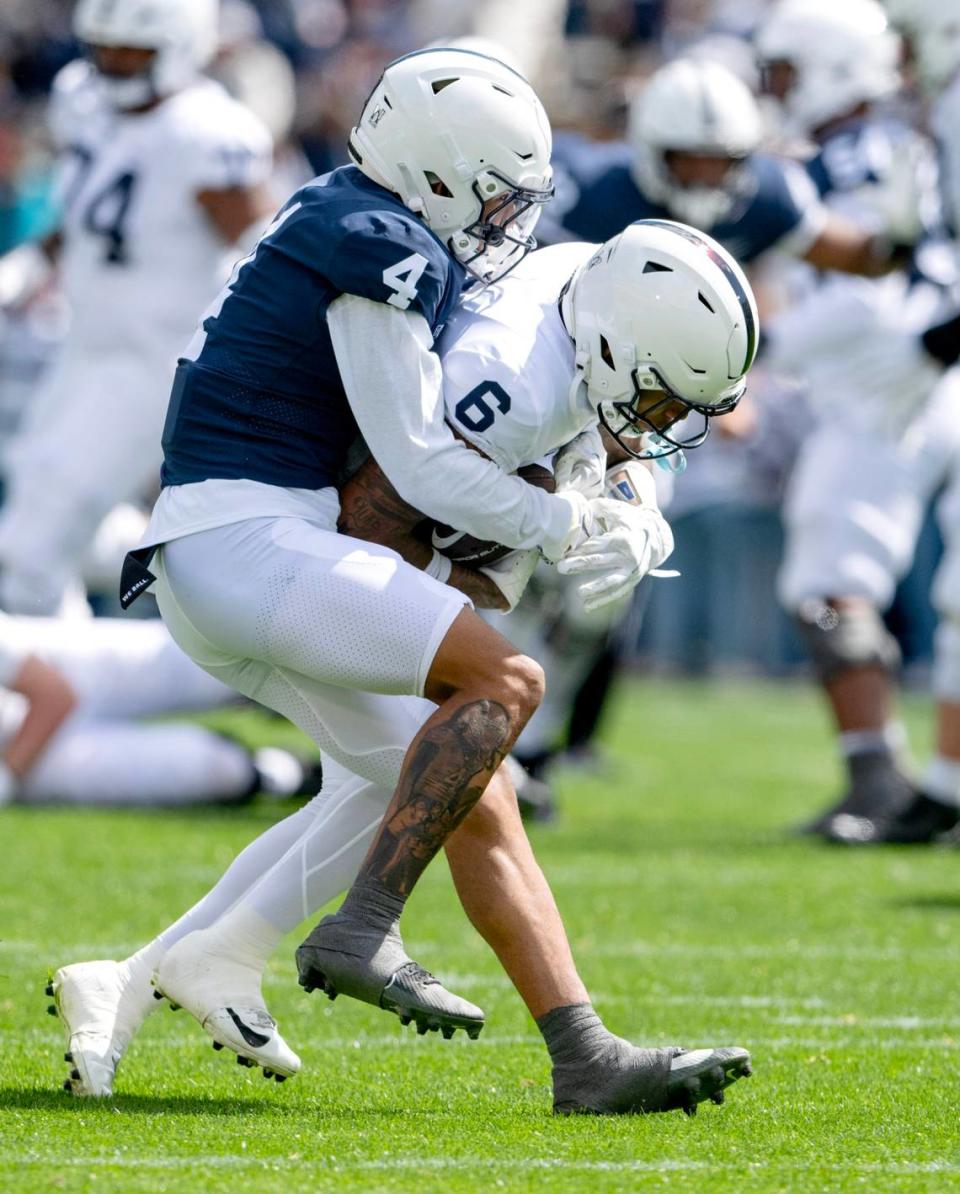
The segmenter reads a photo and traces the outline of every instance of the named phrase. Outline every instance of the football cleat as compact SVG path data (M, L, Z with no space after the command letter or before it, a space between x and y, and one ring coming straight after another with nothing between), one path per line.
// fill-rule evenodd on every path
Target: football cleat
M825 837L829 840L852 844L853 836L850 832L852 822L866 820L884 822L896 814L910 803L916 794L915 786L896 766L891 757L881 752L871 752L850 760L852 783L839 801L799 829L801 833Z
M447 1040L457 1028L463 1028L471 1039L478 1037L484 1023L484 1013L480 1008L446 990L436 978L407 956L399 933L394 929L386 934L346 915L342 911L321 920L295 953L300 984L308 993L319 988L332 1000L341 993L397 1014L403 1026L413 1022L420 1036L429 1031L441 1031Z
M261 972L223 953L209 942L210 930L199 930L188 934L173 946L160 962L153 979L154 989L174 1007L187 1010L213 1040L214 1049L228 1048L235 1054L240 1065L268 1068L279 1082L294 1075L300 1070L300 1060L279 1033L276 1022L265 1007L261 991Z
M835 826L831 840L841 841L845 844L877 844L928 845L949 834L960 824L960 807L933 799L920 791L909 804L891 817L852 819L849 826ZM838 836L844 832L850 835L848 839Z
M612 1037L613 1047L592 1063L567 1066L555 1065L553 1071L554 1113L559 1115L580 1114L609 1115L651 1113L681 1110L688 1115L696 1114L698 1104L707 1100L722 1105L725 1089L741 1077L748 1077L752 1072L750 1055L745 1049L731 1047L688 1051L678 1047L655 1049L639 1048L620 1038Z
M154 1007L146 966L105 960L70 965L57 969L45 992L54 998L53 1012L58 1015L65 1029L67 1044L64 1060L72 1067L63 1088L78 1096L107 1097L112 1095L116 1070L132 1038Z

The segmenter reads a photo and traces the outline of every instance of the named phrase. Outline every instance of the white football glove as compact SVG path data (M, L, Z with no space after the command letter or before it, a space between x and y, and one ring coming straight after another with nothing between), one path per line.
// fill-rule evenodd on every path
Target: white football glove
M672 553L674 545L672 532L656 505L652 477L642 466L628 469L624 478L625 466L615 466L607 482L622 495L617 498L599 498L590 502L587 522L589 537L569 552L556 566L563 575L592 574L578 584L578 592L588 612L620 599L632 590L644 575L656 568ZM620 488L624 481L632 482L630 497Z
M511 612L519 601L540 558L540 549L532 549L513 551L501 559L477 570L492 580L508 602L508 609L495 611L502 613Z
M554 462L554 474L557 492L576 491L589 499L602 496L604 489L604 478L607 466L606 452L598 426L594 425L582 432L557 452Z

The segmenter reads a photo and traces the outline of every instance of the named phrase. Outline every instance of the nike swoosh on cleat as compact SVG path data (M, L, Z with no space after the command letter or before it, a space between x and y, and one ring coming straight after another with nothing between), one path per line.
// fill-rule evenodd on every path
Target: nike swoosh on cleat
M264 1046L269 1043L270 1037L257 1032L244 1023L237 1015L232 1008L228 1007L225 1009L236 1026L246 1043L253 1048L259 1048Z

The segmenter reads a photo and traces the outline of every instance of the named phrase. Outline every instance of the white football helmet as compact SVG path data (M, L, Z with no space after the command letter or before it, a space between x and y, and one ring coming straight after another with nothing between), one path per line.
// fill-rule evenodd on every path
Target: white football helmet
M716 62L678 59L657 70L631 105L628 135L635 154L633 171L638 185L645 195L668 208L675 217L699 227L710 227L724 217L735 203L744 178L741 162L758 147L763 132L759 109L747 86L728 69ZM666 156L671 151L688 152L732 159L722 187L701 185L683 186L672 174Z
M88 46L129 47L155 50L155 55L146 71L136 76L122 78L100 74L101 85L113 105L119 109L130 109L172 94L189 84L212 57L217 47L218 27L218 0L79 0L73 15L73 31L78 40Z
M553 194L550 164L552 137L547 115L528 81L501 61L475 51L446 48L417 51L391 62L375 86L349 139L349 150L358 167L374 181L399 195L405 205L424 220L459 262L485 283L501 277L537 244L531 235L543 205ZM492 210L484 207L497 200Z
M782 101L790 132L805 136L833 119L846 115L862 103L875 101L894 94L902 84L898 68L901 47L899 37L890 29L883 9L876 0L778 0L759 27L755 40L760 63L787 62L795 71L794 83Z
M738 264L716 241L684 224L661 220L640 220L598 248L573 277L562 299L563 319L576 345L576 387L585 386L588 400L597 409L601 422L628 453L637 458L659 457L700 445L708 435L710 417L731 412L745 391L745 375L753 364L758 344L759 319L752 289ZM703 421L681 438L670 434L671 428L695 412ZM650 419L674 404L680 407L664 428ZM665 396L651 405L649 393L661 391Z
M911 40L918 77L925 90L934 95L945 87L960 70L960 9L950 0L885 0L885 6L891 21L904 30Z

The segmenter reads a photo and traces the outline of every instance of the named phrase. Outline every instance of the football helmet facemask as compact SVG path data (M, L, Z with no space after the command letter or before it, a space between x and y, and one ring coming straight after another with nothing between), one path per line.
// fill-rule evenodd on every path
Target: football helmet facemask
M629 455L639 459L658 458L700 445L708 436L710 418L733 411L746 389L745 377L756 356L759 324L755 301L749 284L736 262L715 240L685 225L666 220L645 220L634 223L600 247L574 275L561 300L562 316L576 346L576 388L583 387L603 426ZM698 415L696 426L687 429L686 419Z

